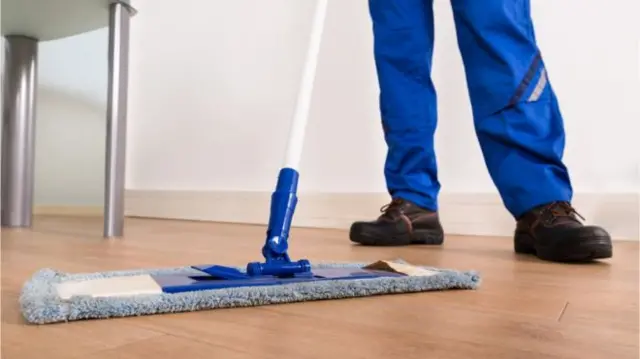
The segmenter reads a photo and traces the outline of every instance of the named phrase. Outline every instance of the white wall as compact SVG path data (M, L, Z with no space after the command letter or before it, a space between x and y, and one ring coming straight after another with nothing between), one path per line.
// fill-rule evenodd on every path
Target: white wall
M134 189L189 190L243 190L270 191L283 158L288 125L291 118L314 5L314 1L280 0L261 1L185 0L178 7L170 0L137 0L138 15L133 22L128 187ZM597 1L593 0L567 0L559 2L533 1L533 11L538 37L565 116L568 138L566 157L577 192L638 192L640 89L638 78L638 34L633 24L640 5L636 0ZM323 192L384 192L382 169L385 151L377 108L377 86L373 64L371 26L366 1L345 1L331 0L302 165L301 191ZM437 37L433 74L439 91L440 122L436 138L443 192L496 192L486 172L475 137L449 1L435 0Z
M39 49L39 82L37 95L35 201L36 206L101 206L103 202L104 162L106 123L107 75L107 30L103 29L72 37L41 43Z
M37 206L101 206L103 201L105 134L105 122L104 109L88 101L84 101L78 96L71 95L58 88L39 87L38 96L38 118L36 138L36 161L34 201Z

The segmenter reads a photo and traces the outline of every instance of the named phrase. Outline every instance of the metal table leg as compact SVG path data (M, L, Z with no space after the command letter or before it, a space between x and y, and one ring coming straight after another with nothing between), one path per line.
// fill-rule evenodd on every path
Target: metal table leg
M4 79L3 87L2 142L1 169L2 173L1 193L2 201L1 223L3 227L30 227L32 223L34 180L35 142L35 104L36 96L38 43L36 39L23 36L6 36Z
M130 17L134 15L135 11L127 2L117 1L110 4L109 23L109 52L107 119L106 145L105 184L104 220L103 237L119 237L123 235L124 217L126 142L128 79Z

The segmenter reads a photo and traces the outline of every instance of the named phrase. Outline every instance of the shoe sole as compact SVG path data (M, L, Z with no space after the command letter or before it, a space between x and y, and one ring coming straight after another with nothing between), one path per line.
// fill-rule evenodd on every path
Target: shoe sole
M368 246L396 246L419 245L439 245L443 243L444 239L444 233L440 231L430 230L416 230L411 234L407 233L388 236L383 237L361 233L360 234L350 233L350 240L355 243Z
M536 256L540 259L555 262L587 262L602 259L612 258L612 246L609 236L601 236L585 238L574 246L558 247L543 247L533 245L534 240L529 234L517 234L514 239L514 249L517 254L528 254Z

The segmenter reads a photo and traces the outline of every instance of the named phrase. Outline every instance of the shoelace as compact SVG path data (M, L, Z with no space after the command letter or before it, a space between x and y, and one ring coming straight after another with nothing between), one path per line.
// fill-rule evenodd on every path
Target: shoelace
M390 213L398 209L404 202L402 199L393 199L390 203L386 204L380 208L380 212L384 215L389 217Z
M571 219L572 220L577 221L574 215L578 217L583 220L586 219L576 211L569 203L565 202L555 202L543 208L542 212L550 214L551 218L550 217L549 222L554 222L561 218Z

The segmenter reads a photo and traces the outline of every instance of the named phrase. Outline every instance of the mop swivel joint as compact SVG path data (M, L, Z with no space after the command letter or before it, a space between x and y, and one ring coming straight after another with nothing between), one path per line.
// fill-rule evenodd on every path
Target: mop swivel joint
M265 263L254 262L247 265L247 272L250 276L267 275L271 275L281 277L287 277L311 272L309 261L303 259L295 262L291 261L287 253L289 232L293 216L297 202L297 198L296 194L299 175L296 170L289 168L282 168L279 174L276 189L272 195L271 202L271 213L268 226L266 241L262 249L262 253L266 261Z
M280 171L276 188L271 198L271 210L265 243L262 249L262 253L265 259L265 263L253 262L247 264L245 274L234 268L216 265L201 265L192 267L213 277L232 280L243 280L266 276L281 278L290 278L294 277L301 278L313 277L310 261L303 259L292 262L287 253L289 232L297 201L296 194L299 174L296 170L289 168L284 168Z

